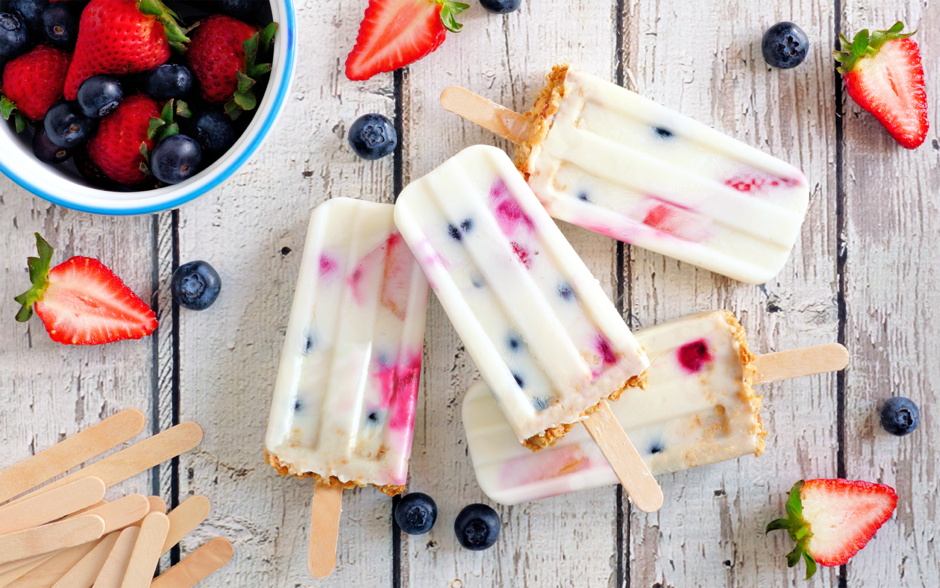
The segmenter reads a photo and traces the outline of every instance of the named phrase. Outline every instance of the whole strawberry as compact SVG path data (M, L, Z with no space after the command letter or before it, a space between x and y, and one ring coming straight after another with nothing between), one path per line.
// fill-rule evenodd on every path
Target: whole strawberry
M840 479L816 479L805 481L798 481L791 490L786 507L787 517L775 520L768 524L766 531L787 530L792 540L796 542L794 549L786 556L790 568L796 566L802 557L806 563L806 580L815 574L817 564L830 567L843 565L868 543L877 531L891 516L897 506L897 495L893 488L886 485Z
M187 53L187 60L198 82L201 96L210 104L225 104L226 111L234 120L241 112L255 109L257 99L252 89L258 78L271 70L270 64L256 64L259 52L266 53L277 30L277 25L273 23L260 32L253 26L228 16L214 15L205 19L194 32Z
M873 115L904 148L913 149L924 143L929 128L927 102L922 61L918 45L911 37L914 33L902 33L904 23L898 22L889 29L869 34L869 30L861 30L851 42L844 36L840 36L842 51L834 51L835 60L842 64L837 71L843 75L847 92L857 104Z
M69 69L64 92L66 100L75 100L79 88L82 82L96 74L127 75L145 72L167 62L171 54L171 47L179 51L185 51L185 44L189 41L184 30L178 24L176 14L159 0L92 0L83 11L80 22L77 43L72 63Z
M0 110L4 119L8 119L15 110L30 120L38 121L43 119L48 109L62 97L67 72L71 57L67 52L44 45L39 45L27 53L16 58L8 63L4 69L0 89L3 96L0 100ZM17 130L22 132L26 122L17 116Z
M27 322L31 317L34 309L54 341L65 344L92 345L128 339L138 339L152 333L158 325L154 312L109 269L96 259L75 256L50 270L53 249L37 232L36 237L39 256L27 259L32 288L14 299L23 306L15 317L18 322Z
M152 150L155 142L147 136L151 119L160 118L161 112L156 102L141 93L125 98L113 113L102 119L98 132L87 144L87 153L92 162L111 180L123 186L130 187L136 186L148 180L149 176L141 169L141 164L146 164L146 157L141 151L141 144L145 145L147 150Z

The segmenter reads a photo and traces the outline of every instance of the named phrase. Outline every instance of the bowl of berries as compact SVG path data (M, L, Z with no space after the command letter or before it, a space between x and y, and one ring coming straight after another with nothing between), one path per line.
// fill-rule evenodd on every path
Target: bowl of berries
M22 187L51 202L76 210L109 215L147 214L175 208L220 185L246 162L272 130L289 94L293 76L296 36L293 0L0 0L0 171Z

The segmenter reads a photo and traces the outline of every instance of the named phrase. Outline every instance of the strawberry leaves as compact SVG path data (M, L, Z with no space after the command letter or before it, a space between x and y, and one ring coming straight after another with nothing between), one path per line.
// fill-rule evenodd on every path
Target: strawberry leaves
M845 75L852 71L859 59L877 54L884 43L890 40L908 38L917 32L901 33L904 27L903 22L899 21L887 30L876 31L872 34L866 29L862 30L850 41L845 35L840 35L841 51L837 50L833 52L834 59L842 65L837 69L839 73Z
M765 530L765 534L775 530L787 530L791 538L796 544L793 550L786 557L789 568L797 565L802 557L806 563L806 579L810 578L816 573L817 565L814 557L807 549L807 544L812 535L809 524L803 518L801 492L805 482L801 480L794 484L790 492L786 506L787 518L776 519L768 524Z
M22 305L15 318L19 322L27 322L33 314L33 305L36 301L40 300L48 285L48 275L54 250L39 234L35 233L39 257L28 257L28 264L29 274L32 285L28 291L14 298L16 302Z
M179 23L179 17L174 11L170 9L160 0L139 0L138 9L143 15L155 16L164 28L167 40L172 48L180 53L186 52L186 45L190 40L186 34L196 26L184 30Z
M271 71L271 63L257 63L259 56L266 56L269 52L278 28L277 23L272 23L242 43L245 54L244 71L237 71L236 76L238 83L237 90L233 96L232 100L225 104L225 112L232 120L236 120L243 112L253 110L257 105L257 98L253 90L258 79Z
M149 122L147 133L147 137L157 144L167 138L180 133L179 124L175 121L176 115L185 118L191 118L192 112L187 103L181 100L170 100L164 104L160 118L152 117ZM152 175L149 165L151 153L145 141L140 144L140 152L146 160L140 164L140 171L147 175Z
M463 24L456 22L456 16L469 8L469 5L451 0L435 0L441 7L440 18L443 25L447 30L456 33L461 31Z
M27 122L25 118L17 109L16 104L4 96L0 96L0 115L5 120L9 120L11 116L14 118L15 128L17 133L21 133L27 128Z

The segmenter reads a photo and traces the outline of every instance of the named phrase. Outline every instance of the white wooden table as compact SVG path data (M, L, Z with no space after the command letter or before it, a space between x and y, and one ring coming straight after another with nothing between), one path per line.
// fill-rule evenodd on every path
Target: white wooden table
M365 0L306 0L298 8L301 31L298 76L284 116L263 149L226 185L177 211L150 217L104 219L46 204L0 176L0 291L0 429L5 467L127 406L145 410L155 431L181 420L196 420L207 430L204 443L172 466L127 482L122 491L160 491L169 502L200 492L214 502L210 521L184 543L184 553L217 534L235 543L236 559L205 586L382 586L395 587L586 586L675 587L716 586L937 586L940 415L935 410L940 384L940 230L940 116L940 1L856 0L773 2L657 0L524 0L521 11L504 17L489 15L473 0L462 33L450 36L441 50L402 73L382 75L362 84L346 81L341 69L366 5ZM764 419L770 432L765 454L659 478L666 497L662 510L650 516L633 509L618 488L610 487L498 510L504 524L498 545L485 552L465 552L456 542L451 523L462 506L486 499L476 484L460 421L461 398L478 373L442 310L432 296L409 489L433 495L441 509L438 524L428 536L411 537L392 531L392 500L371 489L346 494L337 571L326 581L317 583L304 570L311 482L279 478L263 463L260 447L310 210L328 198L342 196L392 202L397 191L467 145L505 143L441 110L436 99L444 87L457 83L521 111L527 108L550 66L563 59L613 80L803 168L812 186L811 203L800 239L784 272L765 286L750 287L574 227L563 230L636 328L719 306L736 311L758 353L841 340L852 353L847 371L766 386ZM70 348L51 342L36 318L28 325L16 324L14 296L27 288L26 257L33 254L35 230L57 247L60 262L75 253L101 258L157 309L162 325L152 338L92 348ZM840 477L889 483L899 491L898 513L846 568L822 569L810 583L784 565L789 542L783 533L764 536L764 524L782 513L786 491L800 477ZM912 153L897 146L871 116L845 97L830 55L838 32L887 27L899 19L919 30L928 84L932 128L925 145ZM172 268L195 259L209 260L223 277L223 293L212 309L200 313L174 309L167 290ZM397 117L403 130L400 154L371 164L354 156L344 134L355 118L370 111ZM796 21L814 44L806 63L794 71L770 70L760 55L760 36L780 19ZM898 393L919 402L923 422L916 433L899 440L881 431L876 413L881 402Z

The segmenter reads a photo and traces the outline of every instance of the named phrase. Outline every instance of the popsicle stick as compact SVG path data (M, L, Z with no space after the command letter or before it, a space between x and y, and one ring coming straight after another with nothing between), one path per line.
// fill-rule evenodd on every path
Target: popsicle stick
M602 400L594 412L582 422L607 459L629 497L639 509L645 512L654 512L662 506L664 498L660 486L650 472L642 458L614 416L606 400Z
M849 358L849 354L845 347L837 343L831 343L811 347L768 354L757 356L753 364L756 369L756 373L753 379L754 384L773 382L786 379L840 370L847 366Z
M127 496L89 511L87 514L96 515L102 518L105 522L105 535L141 521L151 510L150 500L142 495L136 494Z
M187 499L169 513L170 528L163 547L163 553L167 552L206 519L210 511L210 501L205 497L198 494Z
M45 482L134 437L142 431L146 421L142 412L135 409L128 409L76 434L20 463L0 472L0 502L5 502Z
M91 588L102 569L119 537L120 533L111 533L103 538L97 545L58 580L53 584L51 588Z
M155 496L148 496L147 499L150 506L150 512L159 512L163 514L167 514L167 506L165 502L162 498Z
M140 527L132 526L121 531L117 540L95 581L93 588L120 588L123 579L136 542L140 532Z
M101 517L95 515L87 514L79 517L0 536L0 564L23 559L83 544L98 539L104 534L105 522Z
M103 498L106 488L104 483L100 478L90 477L69 484L55 490L8 507L0 511L0 535L16 532L46 524L93 505Z
M317 486L312 499L310 539L308 557L308 569L311 575L319 579L328 577L335 567L340 514L342 509L342 497L343 489L330 486Z
M179 563L157 578L150 584L151 588L190 588L222 567L230 561L233 555L233 549L230 542L222 538L215 538L205 544Z
M170 528L170 521L166 515L159 513L151 513L144 519L120 588L147 588L152 581L160 558L163 553L163 546Z
M443 108L457 115L517 144L524 142L530 134L530 122L526 117L459 86L450 86L441 93L440 102Z
M16 500L13 504L62 486L78 479L89 477L99 477L110 487L194 448L201 442L203 435L201 427L192 421L178 425L142 441L39 489L31 494Z
M94 541L63 551L55 555L8 586L8 588L48 588L63 576L92 550L98 542Z
M46 562L59 552L55 554L47 554L10 563L10 567L0 571L0 588L4 588Z

